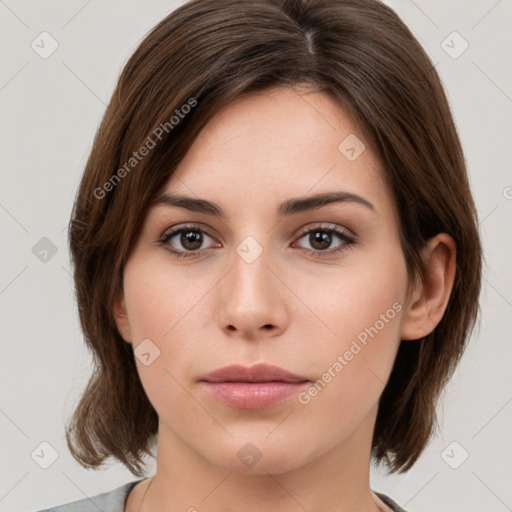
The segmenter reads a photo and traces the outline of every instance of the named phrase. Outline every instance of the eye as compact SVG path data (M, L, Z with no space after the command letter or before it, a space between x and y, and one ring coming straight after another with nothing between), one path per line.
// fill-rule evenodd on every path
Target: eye
M205 238L212 240L214 239L203 229L196 225L186 225L163 235L157 242L178 258L184 258L198 256L204 249ZM298 239L305 239L310 245L312 249L302 248L315 256L328 256L348 248L352 244L356 243L356 237L342 230L329 226L318 226L303 232ZM333 249L329 249L335 239L338 239L339 243ZM218 243L214 246L221 247Z
M165 245L167 250L176 256L176 257L183 258L196 256L202 249L201 248L206 238L213 239L203 229L195 225L188 225L163 235L158 241L161 245ZM176 245L181 245L181 248L176 248Z
M300 235L299 240L304 238L313 249L308 249L313 255L320 256L332 255L332 254L345 249L356 242L356 238L342 230L329 226L318 226L304 232ZM333 238L339 240L339 244L333 249L328 250L333 242Z

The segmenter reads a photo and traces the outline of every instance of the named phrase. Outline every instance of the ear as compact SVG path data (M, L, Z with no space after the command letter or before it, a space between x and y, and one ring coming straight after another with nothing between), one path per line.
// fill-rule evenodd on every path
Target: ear
M132 343L132 337L125 303L123 295L119 295L114 299L113 308L113 312L115 321L119 332L126 342Z
M441 320L446 309L453 286L456 269L456 245L452 237L444 232L437 235L428 241L422 255L425 267L425 276L423 281L419 283L413 292L403 317L401 338L405 340L418 340L431 333Z

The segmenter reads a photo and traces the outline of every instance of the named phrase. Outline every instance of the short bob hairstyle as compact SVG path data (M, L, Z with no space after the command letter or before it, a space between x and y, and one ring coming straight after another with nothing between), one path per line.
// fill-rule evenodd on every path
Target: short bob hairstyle
M305 84L332 97L353 115L365 140L382 165L383 180L398 208L401 243L411 284L425 276L420 253L427 240L441 232L451 234L457 246L456 275L450 299L443 318L431 334L415 341L401 341L390 379L381 396L372 443L373 462L386 464L391 473L408 471L425 448L436 427L436 403L461 356L478 317L482 256L475 205L470 191L463 152L440 78L425 51L393 10L377 0L192 0L174 10L149 32L124 67L95 138L75 201L68 232L80 322L93 357L94 369L65 432L71 455L85 468L100 467L109 456L118 459L135 475L142 476L145 465L143 458L158 434L158 415L147 398L138 376L132 345L124 341L116 327L112 306L115 296L122 293L123 269L152 201L158 195L205 124L233 99L275 86L293 87Z

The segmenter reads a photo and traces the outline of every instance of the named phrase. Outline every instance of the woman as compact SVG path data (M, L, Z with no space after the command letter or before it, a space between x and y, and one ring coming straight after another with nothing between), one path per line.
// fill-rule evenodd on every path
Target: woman
M153 29L126 64L99 129L77 195L69 231L81 325L97 365L66 432L71 454L86 468L97 468L111 455L139 477L143 475L143 457L156 447L157 467L154 477L136 480L105 494L49 510L169 511L182 510L340 510L379 511L402 510L392 499L369 488L370 460L387 465L391 472L410 470L434 431L436 401L462 354L477 315L481 273L481 252L475 208L469 187L461 146L439 77L423 49L394 12L376 0L271 0L259 1L193 0L174 11Z

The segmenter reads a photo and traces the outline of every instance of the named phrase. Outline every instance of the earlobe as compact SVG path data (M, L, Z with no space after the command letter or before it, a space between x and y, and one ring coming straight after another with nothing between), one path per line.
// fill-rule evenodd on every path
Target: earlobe
M441 233L429 240L424 250L423 257L425 268L425 279L419 283L412 295L408 306L403 314L401 338L405 340L415 340L420 339L431 333L442 319L452 291L456 269L456 246L452 237L445 233Z
M114 299L113 308L113 312L115 321L119 332L125 341L129 343L132 343L131 329L129 323L127 314L126 305L123 297L119 295Z

